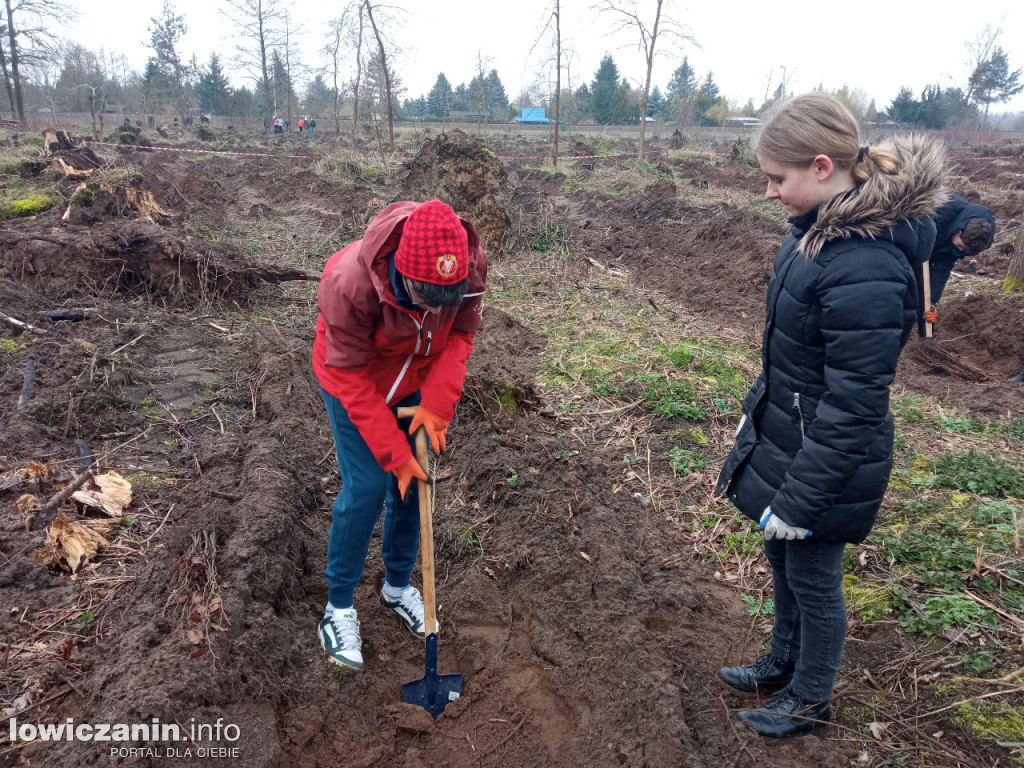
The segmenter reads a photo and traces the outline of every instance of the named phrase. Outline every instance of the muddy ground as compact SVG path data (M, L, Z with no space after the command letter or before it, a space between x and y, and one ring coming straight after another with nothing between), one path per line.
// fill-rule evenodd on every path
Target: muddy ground
M762 743L734 717L750 701L717 685L713 670L759 653L746 607L696 552L691 533L608 482L622 473L622 452L608 447L616 418L586 434L550 407L536 378L544 342L532 329L492 306L485 309L466 391L437 471L437 550L441 672L463 673L466 694L433 723L423 710L401 703L401 685L424 675L423 646L375 603L382 569L376 540L357 597L368 669L347 675L329 667L314 632L327 596L322 574L331 503L339 487L331 437L309 361L316 317L314 281L327 257L405 190L427 191L413 160L384 182L355 163L348 173L322 170L325 153L360 149L329 135L315 148L295 138L232 137L232 156L97 148L113 187L90 204L0 224L0 312L37 328L27 337L11 322L0 324L0 397L4 419L0 458L0 664L0 706L20 710L19 723L212 723L237 724L238 741L186 740L144 756L111 757L109 743L0 741L0 765L194 765L203 747L238 748L233 766L497 766L558 768L883 765L870 740L844 719L842 692L835 701L836 726L826 734L779 745ZM762 181L721 146L714 162L664 157L658 167L664 178L641 195L564 192L558 175L527 169L510 157L532 151L518 142L488 142L503 165L500 194L473 195L508 207L487 219L521 233L558 219L579 252L629 274L630 284L665 310L757 336L771 261L785 230L778 221L722 202L683 203L680 185L760 192ZM989 415L1024 412L1024 387L1008 384L1024 342L1024 313L991 290L1010 254L993 248L953 279L934 342L913 342L901 362L899 384L970 412ZM133 484L133 503L105 534L109 543L74 575L32 557L54 512L43 509L27 522L14 503L29 492L45 502L91 462L97 474L114 469ZM992 205L1001 223L1019 222L1024 173L987 155L961 154L957 190L1006 189ZM885 630L856 633L841 675L859 681L904 642ZM947 744L968 766L992 765L1006 753L978 745L945 722ZM514 269L517 238L494 236L493 268ZM967 374L954 375L932 345L955 355ZM80 520L103 517L66 503L59 508ZM86 176L59 181L69 199Z

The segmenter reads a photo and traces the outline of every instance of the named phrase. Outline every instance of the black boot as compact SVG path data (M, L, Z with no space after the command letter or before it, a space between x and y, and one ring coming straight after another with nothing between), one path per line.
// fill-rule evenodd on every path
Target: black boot
M766 692L773 692L786 687L792 679L794 672L795 664L779 661L773 654L769 653L762 656L753 662L742 666L720 668L717 673L720 679L732 688L742 692L752 693L757 691Z
M739 712L739 717L753 727L760 737L773 739L786 739L804 735L827 728L830 720L830 705L828 701L820 702L806 702L790 688L786 688L771 699L761 708L754 710L744 710Z
M1021 369L1017 374L1007 380L1010 382L1019 383L1024 381L1024 365Z

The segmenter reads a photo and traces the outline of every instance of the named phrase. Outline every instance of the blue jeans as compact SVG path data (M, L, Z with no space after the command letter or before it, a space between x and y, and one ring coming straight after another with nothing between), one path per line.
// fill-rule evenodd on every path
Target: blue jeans
M771 653L781 661L796 663L792 685L793 691L807 701L822 702L831 698L842 655L847 629L847 614L842 588L842 560L846 542L834 541L794 540L790 541L773 539L764 542L765 553L772 568L775 616L771 644Z
M387 583L399 588L408 586L419 548L420 527L417 483L412 483L405 501L399 498L396 476L381 467L340 401L320 388L335 441L337 461L342 481L342 489L332 506L332 521L328 541L326 576L329 601L334 608L353 607L354 591L362 576L373 532L383 509L382 553ZM394 407L419 405L419 392L407 397ZM401 419L396 423L405 433L408 429L410 419ZM409 436L410 447L415 441Z

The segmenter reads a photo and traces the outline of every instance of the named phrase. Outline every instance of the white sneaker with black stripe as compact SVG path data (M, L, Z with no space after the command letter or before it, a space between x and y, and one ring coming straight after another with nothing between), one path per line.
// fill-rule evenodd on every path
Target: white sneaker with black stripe
M321 645L327 652L330 660L334 663L357 670L363 670L364 666L361 645L360 625L355 608L333 609L329 615L325 615L318 627L318 635Z
M386 587L381 588L379 600L381 606L393 611L414 634L421 638L425 637L424 603L420 590L410 585L404 589L399 597L393 600L388 597ZM440 622L437 622L437 633L440 628Z

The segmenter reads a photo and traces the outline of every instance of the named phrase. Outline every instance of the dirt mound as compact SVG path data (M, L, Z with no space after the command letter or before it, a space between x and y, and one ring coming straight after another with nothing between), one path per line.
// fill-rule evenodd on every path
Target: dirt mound
M901 360L898 381L910 390L936 396L966 411L994 416L1024 414L1024 386L1006 381L1024 365L1024 305L1019 300L975 294L942 302L940 317L932 341L913 337Z
M485 251L491 252L497 249L510 225L508 209L508 182L506 167L481 140L456 129L425 143L417 156L406 164L406 173L402 181L402 198L414 200L440 199L452 206L461 216L472 222Z
M590 199L583 206L584 218L578 239L584 244L586 253L608 263L620 263L629 268L637 282L682 301L695 312L717 318L727 325L748 326L762 321L765 289L783 233L778 226L762 217L723 205L699 206L686 205L676 201L671 183L663 183L641 199ZM587 224L610 222L605 229Z

